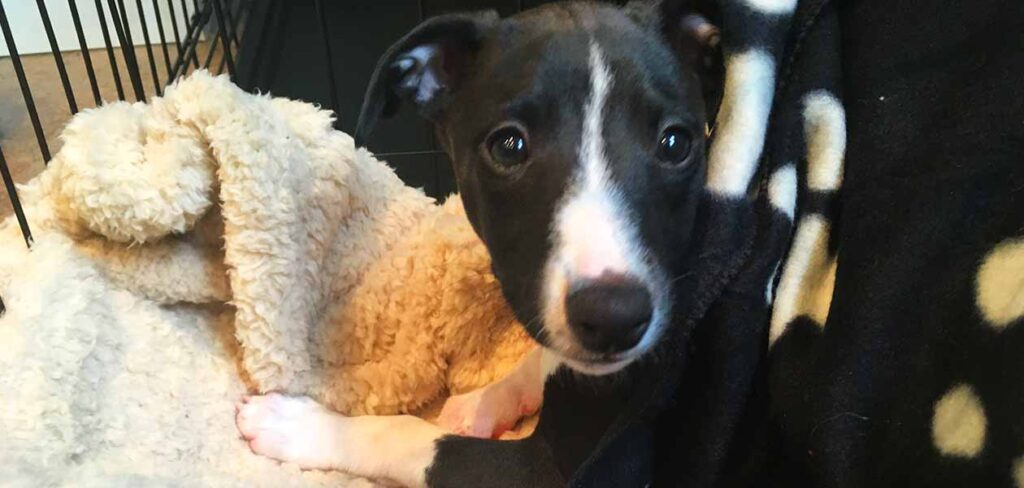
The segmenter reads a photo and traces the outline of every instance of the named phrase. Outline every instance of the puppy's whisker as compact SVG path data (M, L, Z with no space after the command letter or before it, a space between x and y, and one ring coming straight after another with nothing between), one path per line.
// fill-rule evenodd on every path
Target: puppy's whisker
M695 275L697 272L692 270L687 272L683 273L672 278L668 281L668 285L672 285L681 280L688 277Z

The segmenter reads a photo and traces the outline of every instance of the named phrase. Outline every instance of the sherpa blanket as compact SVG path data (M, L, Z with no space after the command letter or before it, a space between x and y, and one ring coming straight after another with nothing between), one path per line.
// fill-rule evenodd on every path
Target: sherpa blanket
M113 103L77 115L62 133L63 147L43 173L21 189L36 242L28 251L12 218L0 226L0 291L7 309L0 326L0 486L286 486L360 484L343 473L304 472L252 454L236 432L234 404L248 391L282 391L308 395L347 414L419 412L449 392L461 392L486 384L509 369L532 344L514 320L490 271L487 254L467 223L456 198L440 207L417 190L405 186L386 165L354 146L350 137L331 128L331 115L305 103L245 93L225 79L198 72L146 104Z

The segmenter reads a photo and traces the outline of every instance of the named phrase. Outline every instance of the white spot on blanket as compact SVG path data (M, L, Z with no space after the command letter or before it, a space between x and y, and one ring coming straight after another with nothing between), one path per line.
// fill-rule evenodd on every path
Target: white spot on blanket
M814 214L800 219L778 288L772 317L769 341L770 346L783 334L791 321L801 315L808 316L820 326L824 326L830 309L835 280L837 258L829 254L828 247L830 224L825 216ZM820 90L807 94L804 98L804 126L807 144L807 188L812 191L834 192L841 187L846 136L845 116L842 106L836 98L826 91ZM770 186L775 186L774 176ZM771 198L773 202L782 197Z
M786 164L776 170L770 179L768 189L769 200L774 207L788 216L791 221L794 219L797 191L797 175L794 165L790 164Z
M1018 488L1024 488L1024 456L1017 459L1014 463L1012 476L1015 482L1015 486Z
M835 191L841 186L846 140L845 113L840 102L827 91L819 90L804 96L804 125L807 144L808 174L807 188L814 191Z
M978 272L976 283L977 305L984 317L991 326L1000 330L1019 320L1024 318L1024 239L1005 241L994 248L985 258Z
M746 4L751 8L761 13L780 15L781 14L788 14L794 11L796 4L796 0L746 0Z
M812 214L801 219L778 287L771 321L769 342L771 346L781 336L791 321L801 315L808 316L823 327L828 317L835 281L836 259L828 253L829 224L821 215Z
M786 215L792 222L794 218L797 193L797 176L795 166L791 164L787 164L775 170L769 181L768 192L769 201L775 208ZM778 263L767 280L765 296L767 303L771 304L774 298L774 290L775 278L779 269Z
M775 76L775 63L768 53L758 48L730 56L726 59L726 77L723 100L717 121L718 135L710 148L707 186L710 191L718 195L735 198L745 194L755 170L762 151L774 90Z
M987 420L981 401L971 386L962 384L949 390L935 405L932 427L932 435L935 447L943 454L957 457L972 458L977 456L984 446Z

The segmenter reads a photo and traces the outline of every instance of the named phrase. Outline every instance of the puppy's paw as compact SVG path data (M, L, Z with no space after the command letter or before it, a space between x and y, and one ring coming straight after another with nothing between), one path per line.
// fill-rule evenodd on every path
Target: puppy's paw
M245 397L237 407L236 425L254 453L282 461L294 463L304 469L321 468L330 468L331 453L338 448L335 424L339 415L329 411L311 399L304 397L291 397L273 393L263 396Z
M535 413L539 405L539 400L531 401L522 397L518 390L502 382L498 382L465 394L452 396L446 402L438 419L440 426L459 435L484 438L497 438L510 429L523 417Z

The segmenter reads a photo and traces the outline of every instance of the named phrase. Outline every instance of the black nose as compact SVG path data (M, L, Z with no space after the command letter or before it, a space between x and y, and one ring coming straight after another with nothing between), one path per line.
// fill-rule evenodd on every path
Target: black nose
M603 277L575 285L565 301L569 326L579 342L588 350L600 353L612 353L625 351L636 345L646 331L652 316L652 297L645 287L635 281L619 277Z

